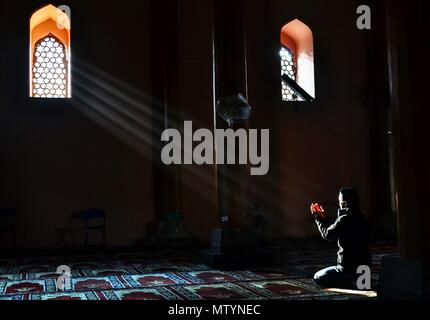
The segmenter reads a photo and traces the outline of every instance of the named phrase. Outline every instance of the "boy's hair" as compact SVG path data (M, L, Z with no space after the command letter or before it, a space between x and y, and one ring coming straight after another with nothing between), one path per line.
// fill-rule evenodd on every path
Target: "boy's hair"
M346 187L342 188L341 187L340 193L343 197L343 201L347 203L347 207L355 213L360 213L360 201L358 192L356 188Z

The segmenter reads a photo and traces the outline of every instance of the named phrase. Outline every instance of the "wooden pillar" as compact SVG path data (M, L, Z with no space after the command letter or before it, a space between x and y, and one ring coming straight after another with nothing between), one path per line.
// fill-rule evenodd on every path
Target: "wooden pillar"
M430 116L427 99L427 79L430 72L430 64L427 57L430 53L430 41L427 30L428 21L427 17L430 7L428 2L410 1L406 3L401 3L385 0L387 28L387 51L391 108L389 114L392 124L392 174L393 188L398 216L398 230L401 258L387 256L382 259L382 263L379 287L379 298L384 299L408 299L412 298L423 299L430 298L430 207L427 202L429 191L430 171L427 148L429 136L428 131L428 120Z
M215 93L216 101L228 96L240 93L246 97L247 93L246 64L245 29L245 0L216 0L215 5L214 31ZM242 180L244 168L240 166L218 165L218 205L219 215L222 217L229 216L230 226L236 229L241 229L243 222L241 217L246 208L244 207L243 186ZM216 122L216 128L222 129L226 129L227 125L221 118L217 117ZM247 127L247 123L243 123L240 127Z
M245 57L245 36L244 23L245 5L244 0L219 0L215 2L215 17L214 21L215 25L214 29L216 64L216 96L218 100L223 97L239 93L246 94L246 80Z
M168 128L180 128L179 96L178 49L177 39L178 37L178 19L177 15L178 7L178 0L173 1L163 0L152 0L150 5L151 11L151 73L152 93L153 101L152 105L153 115L153 130L154 152L153 156L154 164L154 208L156 221L158 221L170 212L182 212L181 179L181 172L179 166L174 166L166 167L161 161L161 151L163 146L161 142L161 136L163 131Z
M372 29L368 31L364 31L368 36L368 54L369 90L368 94L369 100L365 102L369 105L371 135L370 133L372 180L372 207L369 219L374 227L374 231L377 237L394 239L397 235L397 224L395 199L393 190L392 159L393 146L392 123L390 115L391 109L389 82L389 66L387 60L388 41L387 40L387 27L386 10L384 1L374 0L370 3L373 18L372 23Z
M427 148L429 144L428 123L430 116L430 110L428 106L428 76L430 72L430 64L428 58L430 53L427 20L424 13L428 13L429 7L428 3L415 1L404 3L386 1L389 23L389 56L390 80L394 142L394 176L396 201L398 212L398 224L401 253L404 258L430 261L430 208L427 199L429 193L430 171Z

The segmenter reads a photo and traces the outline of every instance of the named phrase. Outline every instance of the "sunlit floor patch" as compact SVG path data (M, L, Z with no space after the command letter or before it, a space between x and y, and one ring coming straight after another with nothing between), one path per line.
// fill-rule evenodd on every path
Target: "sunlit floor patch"
M377 292L373 291L366 291L352 290L344 289L331 288L323 290L330 293L335 293L337 294L354 296L366 298L377 298Z

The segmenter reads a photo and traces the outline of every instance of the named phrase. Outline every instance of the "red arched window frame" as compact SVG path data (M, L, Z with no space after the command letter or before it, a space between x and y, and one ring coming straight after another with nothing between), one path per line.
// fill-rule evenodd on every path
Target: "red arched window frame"
M30 97L39 98L71 98L71 27L69 14L50 4L38 10L30 17L30 34L29 93Z
M314 59L313 35L311 29L297 18L283 26L281 30L281 49L280 53L281 59L281 76L283 77L282 86L282 101L298 101L313 100L315 97Z

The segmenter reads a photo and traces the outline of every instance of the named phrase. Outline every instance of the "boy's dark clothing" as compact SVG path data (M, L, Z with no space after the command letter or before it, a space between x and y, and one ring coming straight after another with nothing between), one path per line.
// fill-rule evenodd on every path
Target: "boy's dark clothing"
M325 287L335 286L338 287L344 283L344 288L350 288L351 283L357 278L357 268L362 265L371 266L371 257L368 246L369 230L367 220L362 214L353 212L348 209L340 209L338 212L338 217L334 223L330 224L327 220L317 216L316 223L323 238L330 241L337 241L339 248L337 262L337 266L322 270L314 276L314 280L319 284ZM337 281L345 278L344 281Z

